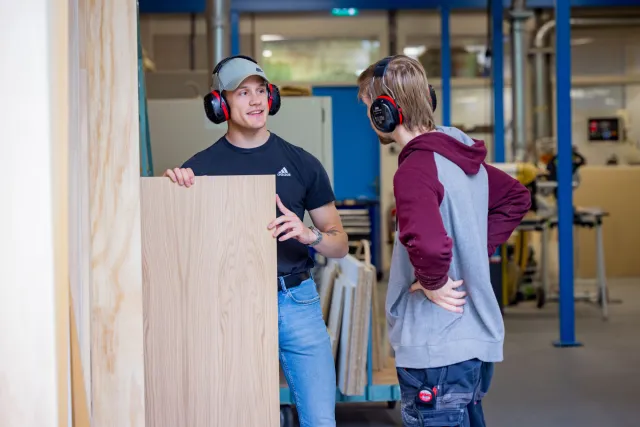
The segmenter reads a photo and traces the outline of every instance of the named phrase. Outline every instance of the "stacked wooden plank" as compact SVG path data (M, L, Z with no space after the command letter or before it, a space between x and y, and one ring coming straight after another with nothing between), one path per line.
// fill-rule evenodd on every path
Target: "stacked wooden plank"
M343 395L364 395L367 382L367 357L370 335L373 339L372 346L374 356L373 370L383 369L387 357L385 351L380 351L383 346L385 332L380 329L380 320L384 317L383 312L378 310L376 290L377 285L376 270L367 259L361 260L351 254L340 260L329 260L320 273L319 288L323 314L330 336L336 364L338 387Z
M386 325L384 313L384 305L381 306L377 286L373 286L372 299L372 308L374 315L372 318L372 363L373 371L379 371L385 368L386 361L388 357L386 335Z

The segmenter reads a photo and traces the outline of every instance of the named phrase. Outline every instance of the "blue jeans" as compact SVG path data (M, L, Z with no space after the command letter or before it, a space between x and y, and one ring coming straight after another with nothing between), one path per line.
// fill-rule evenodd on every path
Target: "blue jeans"
M397 368L397 372L401 391L401 407L403 426L408 427L486 427L481 401L488 391L493 373L494 365L475 359L439 368L421 369Z
M287 290L280 279L280 290L278 294L279 320L279 338L280 362L296 407L301 427L335 427L336 381L336 374L330 339L322 315L319 296L314 279L310 278L293 288Z

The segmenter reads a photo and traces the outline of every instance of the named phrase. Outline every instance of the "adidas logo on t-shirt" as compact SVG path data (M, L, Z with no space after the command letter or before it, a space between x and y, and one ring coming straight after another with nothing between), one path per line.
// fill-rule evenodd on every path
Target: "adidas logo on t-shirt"
M277 174L277 176L291 176L291 175L286 168L287 167L283 167Z

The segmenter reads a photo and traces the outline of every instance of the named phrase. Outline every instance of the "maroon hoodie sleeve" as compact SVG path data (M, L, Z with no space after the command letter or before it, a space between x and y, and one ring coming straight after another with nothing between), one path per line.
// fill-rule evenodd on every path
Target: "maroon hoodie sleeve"
M498 246L505 243L531 207L531 194L524 185L501 170L490 165L484 164L486 170L488 175L489 195L489 202L487 246L489 256L493 255Z
M448 281L448 273L452 255L452 241L447 234L444 226L439 208L444 196L444 188L438 180L434 154L427 151L414 153L402 163L394 177L394 193L396 201L397 217L399 225L399 240L406 248L417 279L425 289L434 290L443 286Z

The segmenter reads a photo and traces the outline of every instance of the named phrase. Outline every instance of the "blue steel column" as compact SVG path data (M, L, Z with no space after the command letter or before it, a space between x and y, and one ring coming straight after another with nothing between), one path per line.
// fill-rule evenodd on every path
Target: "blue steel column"
M559 240L559 281L560 293L559 297L560 339L554 345L561 347L572 347L581 345L575 339L574 275L573 226L572 171L572 106L570 93L571 89L571 51L570 42L571 28L570 23L571 5L569 0L555 0L556 29L556 83L557 99L556 103L557 125L558 214Z
M240 54L240 13L236 10L230 10L230 17L231 23L230 27L231 45L231 55L236 55Z
M442 90L442 121L444 126L451 126L451 76L452 64L451 53L450 30L450 11L449 6L443 5L440 10L441 14L441 68Z
M491 69L493 81L493 116L494 128L493 151L493 161L497 163L505 162L504 113L504 64L503 21L503 4L502 0L491 0L492 37L491 58Z

